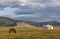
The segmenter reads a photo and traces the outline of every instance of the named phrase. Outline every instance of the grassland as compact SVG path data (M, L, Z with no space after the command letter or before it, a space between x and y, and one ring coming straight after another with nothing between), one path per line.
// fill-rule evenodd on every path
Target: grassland
M56 28L53 30L45 30L41 28L35 27L13 27L16 28L17 32L18 33L13 33L9 34L8 32L9 28L12 28L10 27L0 27L0 39L60 39L60 28Z

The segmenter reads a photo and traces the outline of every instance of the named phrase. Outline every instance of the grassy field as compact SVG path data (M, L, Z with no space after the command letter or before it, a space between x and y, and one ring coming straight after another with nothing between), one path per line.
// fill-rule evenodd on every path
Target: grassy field
M60 28L56 28L53 30L46 30L36 27L13 27L16 28L17 32L18 33L13 33L9 34L8 32L9 28L12 28L10 27L0 27L0 39L60 39Z

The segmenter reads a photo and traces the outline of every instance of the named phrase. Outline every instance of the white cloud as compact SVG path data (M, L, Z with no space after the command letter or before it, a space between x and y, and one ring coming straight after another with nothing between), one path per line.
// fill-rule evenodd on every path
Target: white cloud
M28 1L26 0L18 0L21 2L26 3Z
M5 5L11 5L11 2L17 2L17 5L24 6L28 5L29 7L29 3L32 7L40 6L38 7L45 7L49 6L47 7L52 6L60 6L60 0L45 0L47 1L41 0L0 0L0 4ZM14 7L14 4L13 5Z
M26 0L17 0L21 3L18 3L22 6L25 6L26 5L28 1Z
M52 0L50 1L56 2L60 1L60 0Z
M56 6L60 6L60 0L51 0L51 4L52 3Z
M34 7L37 8L45 8L45 5L41 3L36 3L32 2L34 3L29 3L33 9Z

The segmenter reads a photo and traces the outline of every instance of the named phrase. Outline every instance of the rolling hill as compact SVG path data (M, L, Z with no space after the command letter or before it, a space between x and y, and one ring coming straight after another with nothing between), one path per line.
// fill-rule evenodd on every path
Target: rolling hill
M16 21L12 19L5 17L0 17L0 26L15 26L16 25Z

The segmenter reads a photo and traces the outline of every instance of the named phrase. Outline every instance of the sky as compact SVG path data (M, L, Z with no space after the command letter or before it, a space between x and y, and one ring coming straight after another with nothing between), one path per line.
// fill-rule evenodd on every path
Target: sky
M0 16L8 17L13 19L18 20L31 21L40 22L43 21L41 22L48 21L59 21L60 23L60 0L0 0Z

